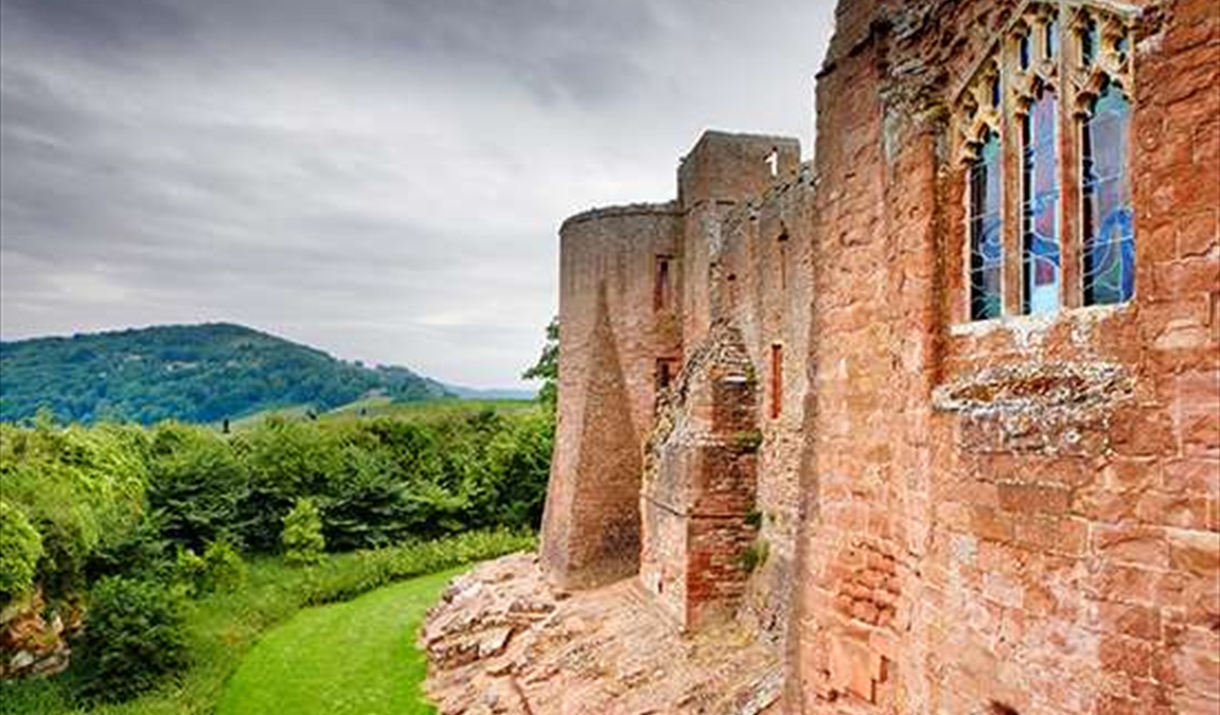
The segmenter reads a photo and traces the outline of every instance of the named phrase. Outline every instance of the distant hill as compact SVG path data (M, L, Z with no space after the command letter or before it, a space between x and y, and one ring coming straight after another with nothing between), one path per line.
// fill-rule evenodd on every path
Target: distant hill
M445 384L445 388L463 400L535 400L538 394L536 390L520 389L473 388L456 385Z
M217 324L165 326L101 333L0 342L0 420L13 421L30 417L45 405L61 420L88 422L111 417L149 423L170 418L193 422L212 422L274 408L307 405L322 412L371 394L379 394L401 402L454 396L444 385L401 367L371 367L339 360L324 352L240 325Z

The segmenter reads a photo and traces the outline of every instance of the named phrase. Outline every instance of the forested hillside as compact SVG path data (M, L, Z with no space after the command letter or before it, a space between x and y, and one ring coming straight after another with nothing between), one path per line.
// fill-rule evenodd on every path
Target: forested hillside
M208 423L276 407L307 405L324 411L377 391L401 402L447 396L445 386L400 367L371 367L341 361L321 351L242 326L222 323L188 326L168 326L0 343L0 422L29 418L44 406L61 421L88 422L109 418L151 423L166 419Z

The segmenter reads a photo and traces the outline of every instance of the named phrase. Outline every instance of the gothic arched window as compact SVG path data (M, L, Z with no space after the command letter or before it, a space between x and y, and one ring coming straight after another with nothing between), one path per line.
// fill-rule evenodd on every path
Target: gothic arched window
M1130 103L1119 87L1108 81L1092 104L1088 115L1081 123L1082 165L1081 169L1083 274L1084 305L1121 303L1133 298L1135 265L1134 222L1129 165Z
M1059 202L1060 192L1058 150L1058 104L1054 90L1042 87L1026 115L1021 118L1022 152L1022 231L1023 279L1023 314L1051 314L1059 308L1061 275Z
M999 137L994 130L986 130L977 157L970 165L969 216L971 251L970 281L971 289L971 316L974 321L1002 316L1002 274L1003 260L1001 187L1001 154Z
M1027 0L1003 27L957 89L954 99L955 148L964 190L965 235L961 239L968 293L954 314L974 321L1001 318L1007 314L1048 315L1067 307L1126 303L1135 292L1135 235L1130 156L1133 80L1134 13L1092 0L1076 0L1069 4L1039 0Z

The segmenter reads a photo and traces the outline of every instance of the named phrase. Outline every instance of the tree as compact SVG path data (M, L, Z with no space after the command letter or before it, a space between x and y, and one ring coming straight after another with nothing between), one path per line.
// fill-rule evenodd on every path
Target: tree
M558 317L554 317L546 329L546 342L537 363L525 371L522 376L525 380L542 380L543 384L538 393L539 402L546 408L549 414L554 415L557 404L559 360L560 327Z
M43 554L42 539L37 530L31 525L23 512L18 508L0 499L0 604L5 604L33 588L38 560Z

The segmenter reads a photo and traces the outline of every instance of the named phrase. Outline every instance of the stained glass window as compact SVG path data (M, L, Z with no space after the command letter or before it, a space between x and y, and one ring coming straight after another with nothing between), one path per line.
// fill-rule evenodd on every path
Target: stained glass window
M1044 27L1044 45L1046 58L1049 59L1056 57L1058 46L1058 35L1057 24L1054 20L1050 20Z
M971 165L969 175L970 272L971 319L976 320L999 318L1002 313L1002 301L1001 280L1003 257L1002 243L1000 143L997 133L988 129L978 155Z
M1087 67L1091 66L1095 60L1098 47L1098 30L1096 21L1090 18L1085 21L1084 27L1081 33L1081 62L1082 66Z
M1031 43L1029 35L1025 34L1020 38L1018 50L1020 66L1022 70L1028 70L1031 63Z
M1043 314L1055 312L1059 308L1061 273L1060 256L1058 154L1056 125L1058 113L1056 96L1052 90L1042 89L1027 115L1022 118L1022 233L1024 274L1023 314Z
M1088 305L1121 303L1133 298L1135 270L1134 219L1128 161L1131 104L1117 86L1108 83L1093 103L1090 116L1082 124L1083 273L1084 303Z

